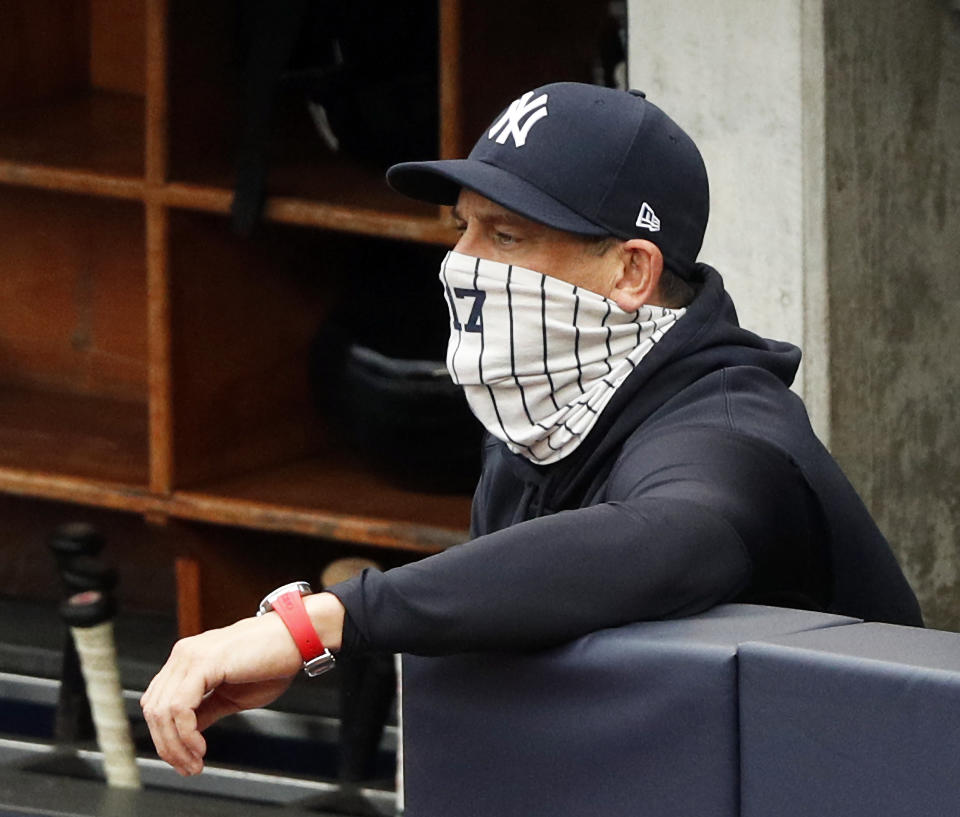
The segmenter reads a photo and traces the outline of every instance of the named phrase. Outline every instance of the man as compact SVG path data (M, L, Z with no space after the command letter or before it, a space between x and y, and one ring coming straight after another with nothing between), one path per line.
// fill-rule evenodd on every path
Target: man
M886 542L835 462L815 438L800 400L788 389L800 360L799 349L742 330L718 272L697 261L708 214L707 178L699 152L686 134L642 94L562 82L524 94L493 122L466 160L400 164L387 177L401 193L453 206L461 237L439 273L452 322L447 364L488 433L482 475L474 499L471 542L385 574L370 570L321 594L281 593L272 613L180 642L143 697L144 710L160 755L186 775L202 769L204 727L226 713L267 703L282 691L305 659L320 652L317 638L332 650L439 654L471 650L523 650L558 644L595 630L639 620L690 615L731 600L827 610L873 620L922 625L919 608Z

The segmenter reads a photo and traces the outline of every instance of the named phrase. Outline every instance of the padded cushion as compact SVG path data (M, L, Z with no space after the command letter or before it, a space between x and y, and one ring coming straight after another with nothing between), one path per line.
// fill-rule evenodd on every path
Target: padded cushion
M739 642L816 628L850 624L854 619L817 613L747 605L724 605L697 617L670 621L645 622L592 634L561 647L529 655L471 654L439 658L403 657L404 799L407 817L512 817L582 815L586 817L648 814L660 817L732 817L738 814L739 780L736 653Z
M742 760L744 817L808 817L831 814L859 817L956 814L960 805L960 634L873 623L809 632L740 646Z

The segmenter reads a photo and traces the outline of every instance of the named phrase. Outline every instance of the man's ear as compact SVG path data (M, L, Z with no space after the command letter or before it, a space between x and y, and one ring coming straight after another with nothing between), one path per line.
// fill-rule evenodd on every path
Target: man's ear
M631 239L620 244L622 270L614 284L609 297L613 300L626 312L636 311L646 304L657 305L660 279L663 269L663 257L659 248L650 241L643 239Z

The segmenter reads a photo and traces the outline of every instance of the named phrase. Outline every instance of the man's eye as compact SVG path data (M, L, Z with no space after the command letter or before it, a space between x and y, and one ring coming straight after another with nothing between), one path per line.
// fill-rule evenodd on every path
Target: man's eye
M515 243L516 239L512 234L507 233L499 231L495 231L495 239L499 244L504 245L509 245Z

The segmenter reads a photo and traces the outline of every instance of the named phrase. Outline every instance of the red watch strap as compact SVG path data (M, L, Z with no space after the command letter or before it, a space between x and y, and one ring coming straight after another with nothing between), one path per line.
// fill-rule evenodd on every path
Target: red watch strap
M294 589L277 597L272 603L272 608L280 616L294 640L303 660L307 662L324 653L325 648L308 615L300 593Z

